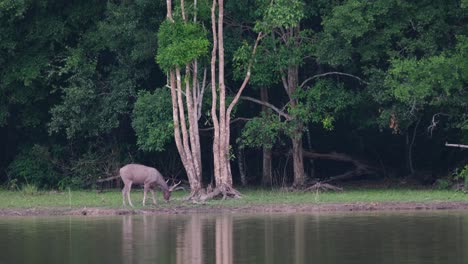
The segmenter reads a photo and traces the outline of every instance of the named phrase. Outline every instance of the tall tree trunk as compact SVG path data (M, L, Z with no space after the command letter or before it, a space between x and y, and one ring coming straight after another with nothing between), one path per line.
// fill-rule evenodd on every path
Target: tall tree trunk
M293 161L294 175L294 179L293 186L295 187L299 187L304 185L306 181L306 176L304 172L303 154L302 137L302 130L303 129L299 128L294 131L294 134L291 139L292 141L292 149Z
M272 153L271 148L267 147L263 147L263 160L262 165L263 163L262 174L262 185L267 186L271 186L272 184ZM261 101L267 103L268 101L268 92L267 88L263 87L260 89ZM264 105L262 105L262 111L266 114L268 113L268 109L269 108Z
M191 194L188 198L193 198L198 197L202 188L202 173L201 154L200 139L198 129L198 102L200 98L197 97L200 93L196 90L199 89L198 80L198 65L195 61L186 65L184 73L182 73L180 68L176 67L169 71L169 76L172 102L174 129L174 136L177 148L187 175L191 189ZM166 0L167 8L167 19L173 22L172 11L172 0ZM182 81L182 77L185 77L185 106L182 93L183 88ZM186 20L184 10L182 16ZM181 7L185 4L181 1ZM187 127L186 120L188 120L188 130ZM192 76L192 82L189 81ZM187 118L184 116L187 112Z
M211 198L220 194L224 197L228 196L239 197L240 195L233 187L232 177L230 163L230 116L233 108L237 103L242 92L245 88L250 78L250 71L252 63L251 61L247 68L247 72L243 82L236 95L226 109L226 91L224 73L224 38L223 34L224 10L224 0L213 0L212 4L211 15L213 42L213 47L211 55L211 69L212 105L211 112L213 120L214 132L213 146L214 164L214 171L216 187L213 193L206 195L203 200ZM252 56L255 55L256 48L263 34L259 33L253 49ZM219 115L216 109L219 100ZM218 71L218 79L216 82L216 68ZM216 61L218 61L218 67L216 67ZM216 6L218 11L216 16ZM219 99L217 89L219 89Z
M245 169L245 165L244 152L243 147L238 145L237 148L237 155L238 167L242 186L246 186L247 184L246 174Z
M301 120L299 120L295 117L294 123L295 127L291 136L292 146L293 164L294 174L294 178L293 187L299 187L305 184L306 179L304 171L302 138L303 125ZM287 89L288 95L290 99L290 104L291 108L297 107L298 101L293 97L299 85L299 65L293 65L288 67L287 72Z

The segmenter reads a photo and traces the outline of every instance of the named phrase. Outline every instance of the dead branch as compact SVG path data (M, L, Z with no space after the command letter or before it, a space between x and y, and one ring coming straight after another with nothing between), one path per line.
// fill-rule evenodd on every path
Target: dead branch
M343 188L332 185L327 183L318 182L303 190L306 191L326 191L330 190L339 192L343 191Z
M339 72L326 72L328 73L319 74L315 75L304 80L300 86L300 88L302 88L310 81L317 78L322 77L329 75L340 75L354 78L363 83L368 85L370 83L366 81L365 81L359 77L351 74Z
M253 119L250 118L249 118L240 117L236 118L230 121L230 124L233 124L240 121L248 122L249 121ZM210 131L214 130L214 127L208 127L204 128L200 128L199 131L204 131L202 132Z
M430 137L432 137L433 131L437 126L439 122L438 118L440 117L438 116L449 116L448 114L442 113L437 113L432 116L431 125L427 127L427 131L430 133Z
M267 102L262 101L251 97L245 96L241 96L241 99L250 101L267 107L271 109L287 120L292 120L292 117L283 111L279 109L273 105Z
M322 159L353 163L354 169L338 175L333 176L321 182L324 183L331 182L331 181L347 179L357 176L362 175L370 174L375 172L376 168L373 167L360 160L353 158L347 154L334 152L328 153L319 153L315 152L303 151L303 155L305 158L316 159Z
M466 148L468 148L468 145L456 144L450 144L446 142L445 145L445 146L450 147Z

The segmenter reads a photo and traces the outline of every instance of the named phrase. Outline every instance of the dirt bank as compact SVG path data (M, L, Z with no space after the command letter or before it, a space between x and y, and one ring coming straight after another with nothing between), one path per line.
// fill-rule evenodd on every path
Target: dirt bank
M177 214L200 213L305 213L328 212L367 211L385 211L408 210L468 210L468 202L432 202L428 203L412 202L387 202L365 203L334 203L312 204L272 204L246 205L234 207L230 206L192 205L156 208L134 209L98 208L4 208L0 208L0 216L49 216L72 215L96 216L111 215L128 215L151 214Z

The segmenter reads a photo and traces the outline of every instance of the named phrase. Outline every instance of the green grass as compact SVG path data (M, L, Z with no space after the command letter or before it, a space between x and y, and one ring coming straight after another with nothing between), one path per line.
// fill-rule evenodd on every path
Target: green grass
M236 206L263 204L290 204L313 203L340 203L363 202L426 202L449 201L468 201L468 194L449 190L422 190L400 189L350 189L343 192L323 192L319 193L313 192L306 193L302 192L286 192L279 190L266 190L240 189L243 199L212 200L205 203L209 205ZM19 191L9 191L0 189L0 208L54 208L52 207L65 208L97 207L106 208L122 208L122 197L120 190L110 190L100 193L93 191L40 192L31 194ZM157 198L159 206L166 207L181 205L191 206L191 203L185 203L181 200L188 193L179 191L174 193L171 199L171 203L167 204L163 201L161 193L157 191ZM137 208L141 208L141 200L143 195L141 189L134 189L132 192L132 201ZM147 199L147 206L151 204L151 199Z

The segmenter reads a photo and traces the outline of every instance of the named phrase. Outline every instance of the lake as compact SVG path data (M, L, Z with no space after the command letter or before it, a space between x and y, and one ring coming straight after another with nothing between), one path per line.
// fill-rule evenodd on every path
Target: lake
M468 212L448 211L420 211L416 212L379 212L292 214L210 214L154 215L99 217L12 217L0 218L0 263L216 263L354 263L358 264L413 263L468 263Z

